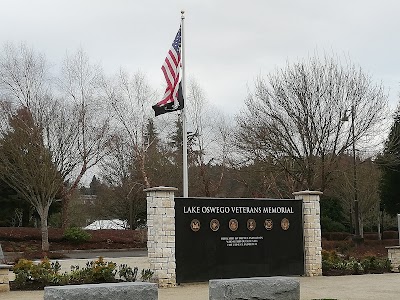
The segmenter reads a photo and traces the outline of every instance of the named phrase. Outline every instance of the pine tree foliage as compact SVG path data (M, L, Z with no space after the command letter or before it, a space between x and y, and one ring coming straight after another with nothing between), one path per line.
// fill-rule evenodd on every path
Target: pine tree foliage
M44 146L42 129L36 125L30 111L26 108L18 109L17 114L9 118L10 130L0 139L0 178L11 187L25 200L33 206L40 217L42 234L42 251L49 251L48 232L47 221L50 207L61 187L63 182L62 178L53 161L50 151Z
M387 141L386 141L383 155L378 160L381 166L382 171L382 175L380 183L380 187L381 207L388 213L393 216L400 212L400 136L400 108L398 108L394 118L394 122L391 128Z

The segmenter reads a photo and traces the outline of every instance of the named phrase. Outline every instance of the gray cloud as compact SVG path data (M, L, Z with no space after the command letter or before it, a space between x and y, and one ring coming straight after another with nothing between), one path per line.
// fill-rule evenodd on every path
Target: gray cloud
M397 15L400 10L400 1L343 0L333 1L310 0L288 1L255 0L251 1L221 0L184 1L172 0L147 1L123 0L2 0L0 15L0 42L25 42L42 52L55 64L60 63L67 51L72 52L81 46L94 61L101 62L106 72L116 72L121 66L132 72L139 70L147 74L153 85L161 92L163 79L160 67L179 25L181 8L186 10L186 68L188 75L197 79L205 91L210 102L220 107L231 106L229 112L233 114L237 112L247 94L247 88L259 74L267 74L285 65L287 61L296 61L314 53L334 53L348 58L369 73L376 82L382 82L390 92L390 100L393 108L398 101L400 63L397 56L400 51L400 43L397 37L400 21Z

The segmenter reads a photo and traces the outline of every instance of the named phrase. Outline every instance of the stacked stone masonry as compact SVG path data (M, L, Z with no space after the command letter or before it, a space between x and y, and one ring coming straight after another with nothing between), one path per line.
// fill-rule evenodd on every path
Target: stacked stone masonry
M9 282L9 274L10 266L8 265L4 265L0 264L0 293L2 292L6 292L10 291Z
M174 193L178 189L169 187L159 187L155 188L146 189L147 195L147 215L148 237L147 248L148 246L148 256L151 270L154 271L154 276L158 281L159 286L163 287L170 286L176 286L176 275L175 271L176 267L175 252L175 212Z
M321 238L320 215L320 196L323 192L313 191L303 191L294 193L296 199L302 199L303 203L303 216L304 238L305 271L306 276L322 276L322 253Z
M388 251L388 259L390 260L391 266L391 270L394 272L399 272L400 262L400 246L394 246L392 247L387 247Z

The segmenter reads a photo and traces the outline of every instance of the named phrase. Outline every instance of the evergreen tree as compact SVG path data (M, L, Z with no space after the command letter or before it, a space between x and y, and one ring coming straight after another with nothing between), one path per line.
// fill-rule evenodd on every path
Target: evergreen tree
M382 175L380 183L380 189L381 207L389 214L393 216L400 212L400 184L399 186L400 178L400 108L398 108L394 118L394 122L392 126L387 140L385 144L385 148L382 156L378 160L381 166L382 171Z
M92 181L90 183L89 190L89 194L92 195L97 195L98 193L98 191L100 184L99 180L97 179L95 175L92 177Z
M167 139L166 150L165 154L168 158L169 164L166 169L168 170L168 178L163 178L164 182L161 182L161 186L162 185L170 186L178 188L176 196L183 196L183 180L182 176L183 168L183 161L182 157L183 151L183 132L182 123L179 117L174 123L174 127L175 129Z
M171 150L172 159L174 164L181 170L182 166L183 136L183 132L182 123L180 119L179 117L175 123L175 127L176 129L172 135L171 135L169 143L168 143Z
M35 122L29 109L23 107L18 110L15 115L10 116L9 123L10 127L8 132L4 134L0 142L0 176L3 181L18 193L19 196L33 206L40 218L41 223L42 241L42 251L49 251L48 232L48 223L49 209L61 187L62 183L62 178L53 161L49 149L45 147L43 140L43 134L42 130Z
M31 205L20 197L15 190L2 180L0 180L0 208L1 206L0 215L0 227L9 227L7 226L19 227L23 226L25 227L29 226L29 224L31 213Z

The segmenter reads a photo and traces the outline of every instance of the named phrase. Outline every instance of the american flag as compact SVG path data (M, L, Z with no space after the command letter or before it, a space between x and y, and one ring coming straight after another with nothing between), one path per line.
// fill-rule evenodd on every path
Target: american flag
M172 111L179 109L180 103L178 98L179 84L180 79L181 57L180 48L181 50L181 27L176 35L176 36L161 68L164 74L167 85L164 95L161 101L156 104L153 108L156 112L156 115L160 114L165 112ZM161 112L156 110L160 110L161 108L166 111Z

